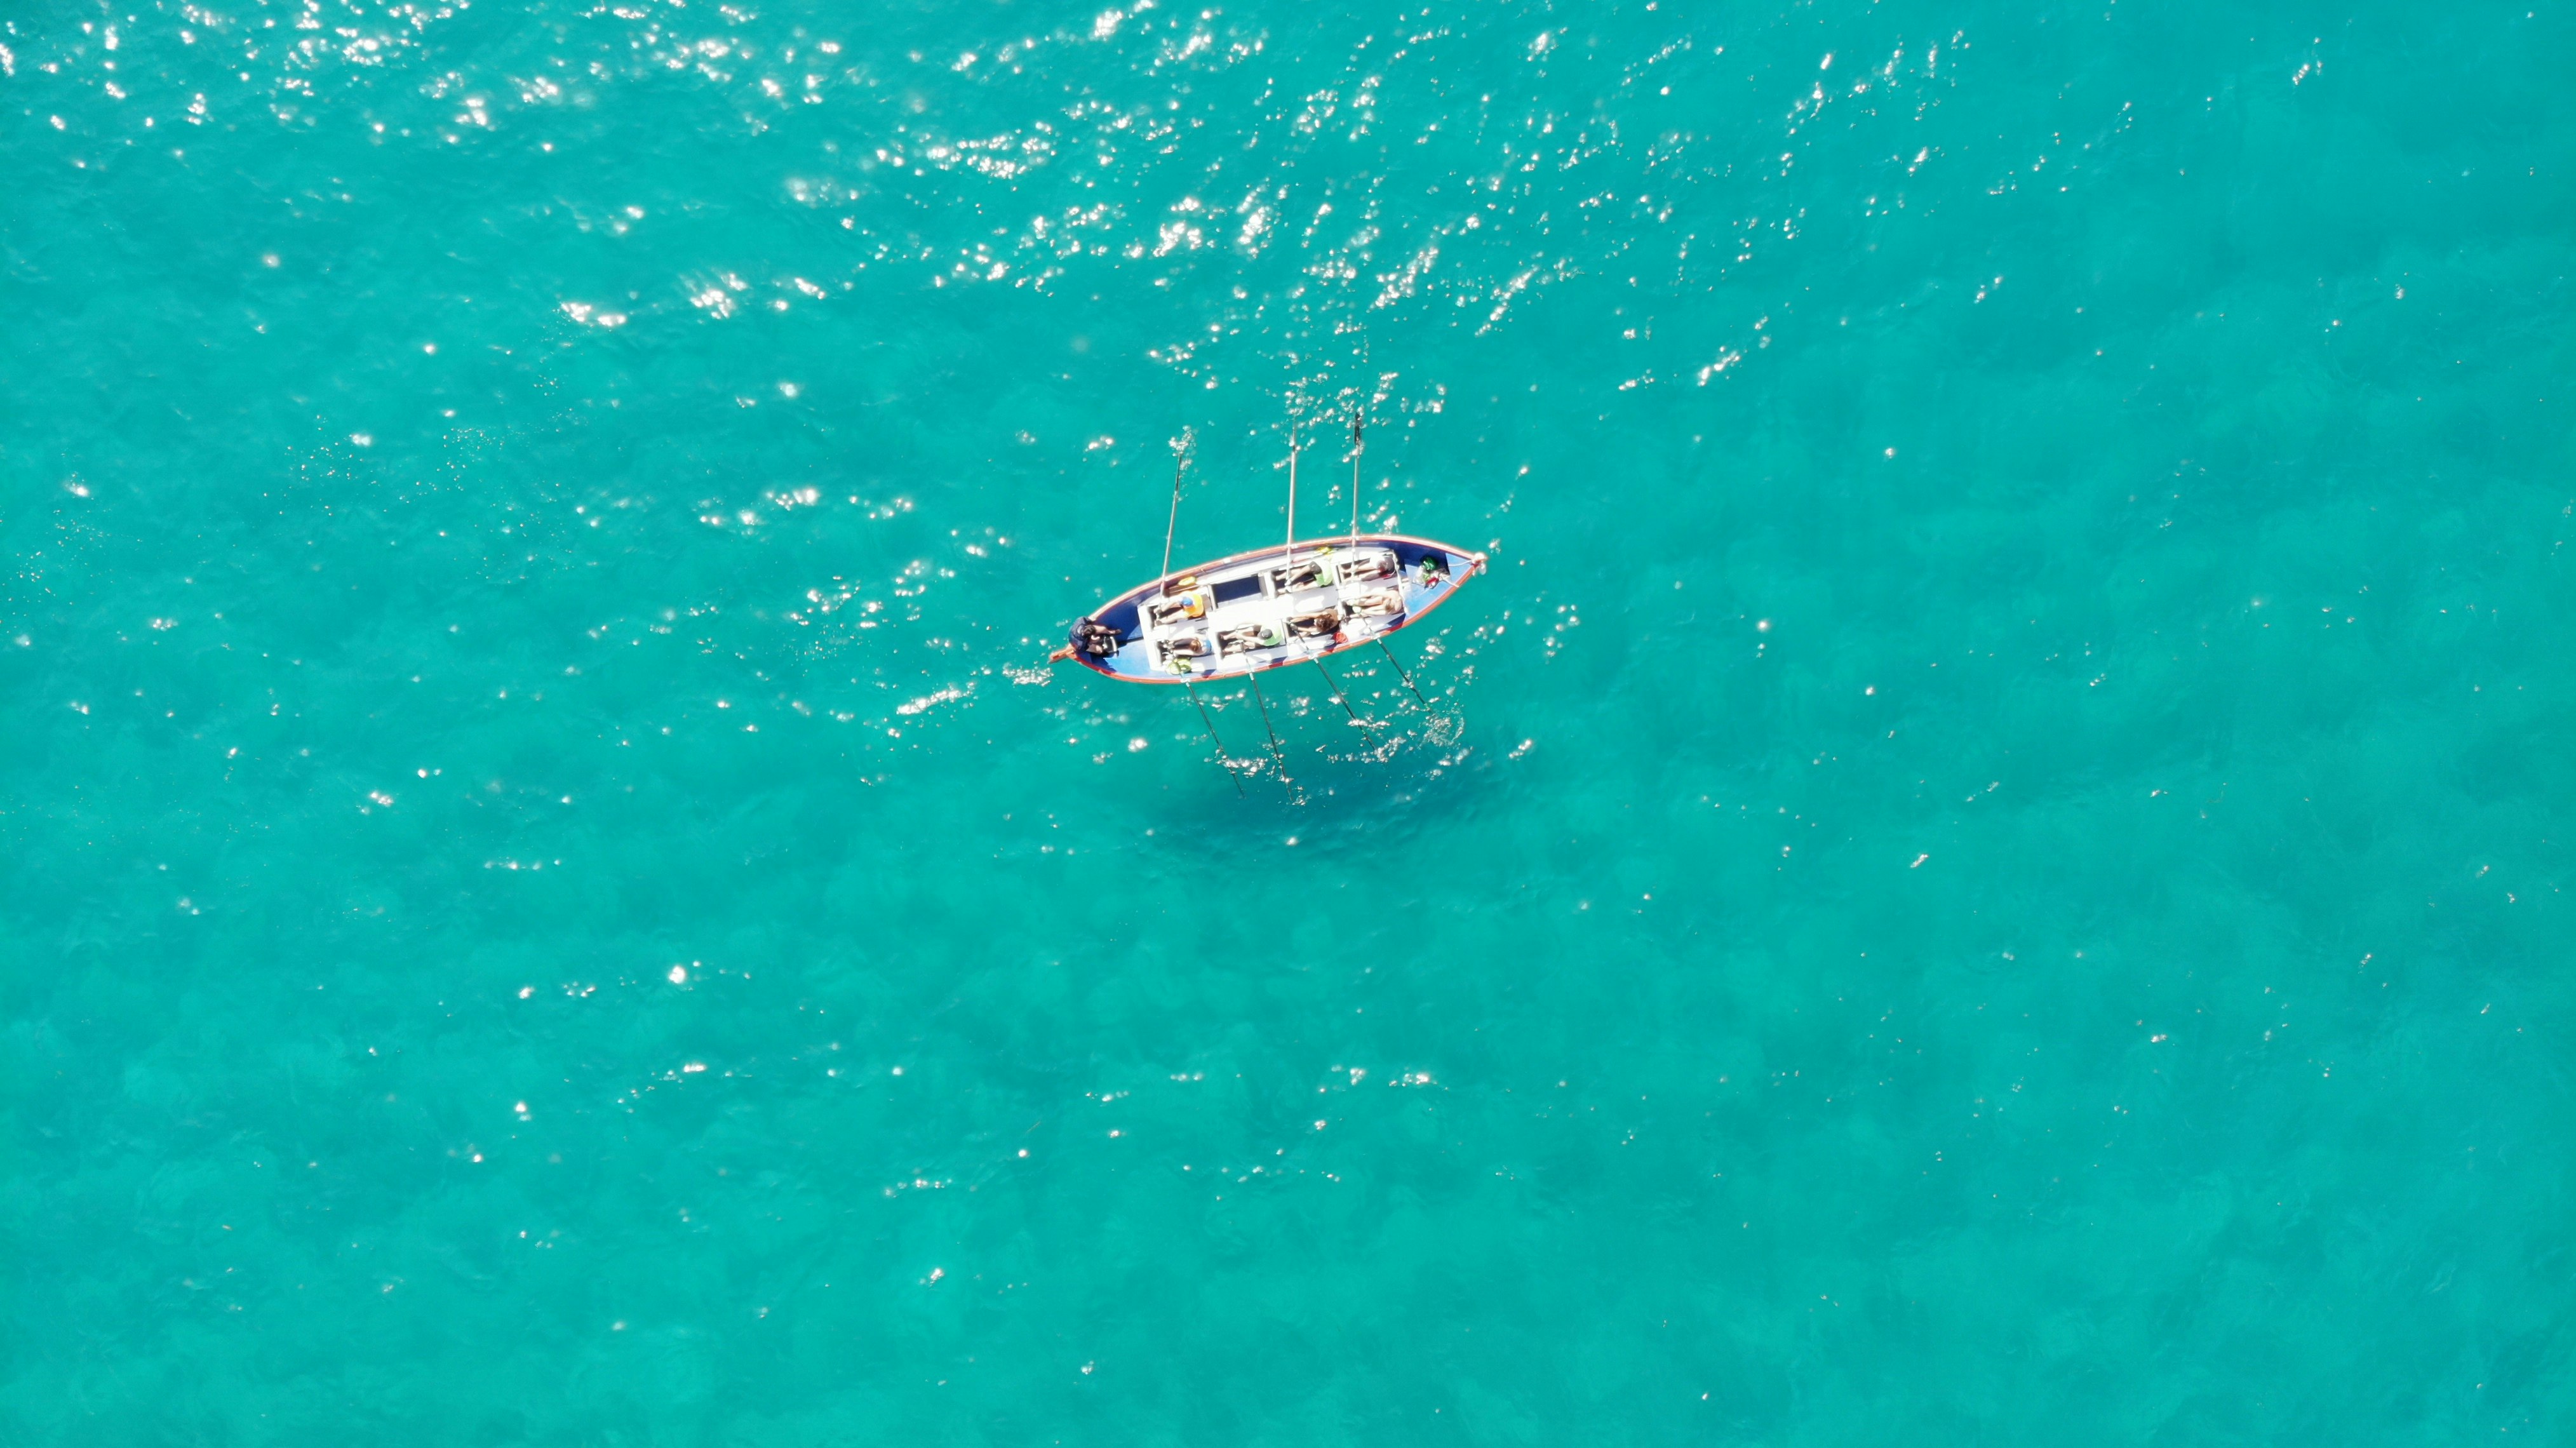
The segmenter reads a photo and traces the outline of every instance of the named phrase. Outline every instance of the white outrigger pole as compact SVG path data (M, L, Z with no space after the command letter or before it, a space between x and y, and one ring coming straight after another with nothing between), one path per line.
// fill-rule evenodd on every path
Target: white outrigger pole
M1356 549L1359 532L1361 477L1361 461L1364 454L1364 431L1367 413L1367 400L1364 396L1353 421L1352 440L1354 446L1351 497L1351 546Z
M1166 544L1160 576L1168 577L1170 560L1177 521L1177 512L1190 441L1189 431L1185 428L1181 438L1175 444L1175 473L1167 531Z

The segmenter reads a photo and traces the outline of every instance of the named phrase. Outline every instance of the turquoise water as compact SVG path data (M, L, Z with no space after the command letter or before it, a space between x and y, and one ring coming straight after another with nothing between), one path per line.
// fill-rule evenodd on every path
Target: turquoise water
M218 3L129 11L39 3L0 24L0 482L10 574L0 635L0 1020L0 1438L28 1444L2441 1443L2576 1434L2568 850L2571 809L2571 26L2564 8L1890 4L1321 7ZM1287 423L1309 424L1301 525L1347 522L1346 414L1367 394L1366 519L1493 552L1493 572L1399 644L1428 710L1382 664L1351 666L1355 730L1317 677L1269 693L1286 763L1227 777L1186 699L1037 665L1070 617L1157 569L1173 436L1195 436L1182 561L1278 537ZM1230 757L1269 753L1251 701L1203 690Z

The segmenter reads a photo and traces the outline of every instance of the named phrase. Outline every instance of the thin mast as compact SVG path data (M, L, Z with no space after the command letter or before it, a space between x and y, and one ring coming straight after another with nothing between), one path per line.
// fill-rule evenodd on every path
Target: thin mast
M1177 508L1180 497L1183 475L1186 464L1188 435L1186 429L1182 439L1175 447L1175 472L1165 549L1161 577L1168 577L1170 559L1177 520Z
M1297 466L1298 450L1293 421L1289 430L1289 485L1287 515L1287 562L1293 563L1293 550L1295 534L1294 522L1297 488Z
M1352 438L1354 446L1351 513L1351 546L1355 549L1359 530L1361 459L1364 453L1364 433L1367 400L1363 397L1359 411L1354 417Z

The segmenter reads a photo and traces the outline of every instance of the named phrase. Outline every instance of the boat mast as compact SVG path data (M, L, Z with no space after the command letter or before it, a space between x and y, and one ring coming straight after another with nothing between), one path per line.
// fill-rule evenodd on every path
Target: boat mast
M1188 453L1190 436L1186 427L1183 434L1174 444L1175 458L1175 472L1163 562L1160 577L1169 577L1169 566L1177 520L1177 510Z
M1293 563L1294 531L1294 519L1297 489L1297 467L1298 449L1293 421L1289 430L1289 484L1287 514L1287 562Z
M1353 461L1351 512L1351 546L1355 551L1359 530L1361 459L1364 453L1364 431L1366 416L1366 397L1362 398L1359 412L1354 416L1352 436L1354 450Z

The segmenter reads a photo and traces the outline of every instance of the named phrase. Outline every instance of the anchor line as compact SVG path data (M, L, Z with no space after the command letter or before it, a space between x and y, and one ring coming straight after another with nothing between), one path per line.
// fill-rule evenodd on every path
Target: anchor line
M1286 769L1283 749L1278 740L1267 712L1266 701L1259 688L1257 674L1248 674L1247 678L1261 715L1274 759L1285 787L1294 787Z
M1398 673L1407 688L1427 711L1430 707L1429 702L1415 685L1382 636L1375 640Z
M1245 796L1239 773L1233 767L1203 702L1196 698L1194 685L1184 680L1184 688L1198 712L1216 749L1221 766L1226 768L1240 798Z

